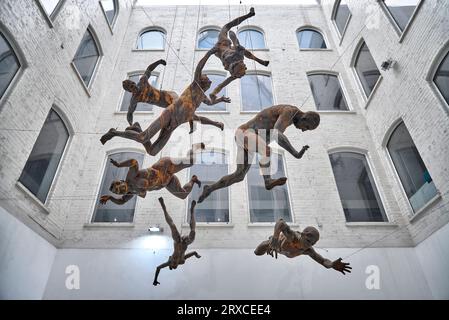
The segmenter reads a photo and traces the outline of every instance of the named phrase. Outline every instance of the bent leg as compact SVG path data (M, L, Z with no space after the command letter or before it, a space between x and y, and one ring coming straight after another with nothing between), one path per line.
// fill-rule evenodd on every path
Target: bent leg
M170 182L166 187L167 190L175 196L179 198L184 199L189 195L193 187L194 183L200 183L197 177L196 176L192 176L191 180L186 184L182 187L180 184L179 179L175 176L173 176Z
M254 16L255 15L254 8L250 8L250 12L248 14L238 17L224 25L219 35L219 41L223 39L221 38L227 39L227 34L230 29L238 25L247 19Z
M186 260L191 257L194 256L199 259L200 258L202 257L195 251L194 251L192 252L191 252L185 255L184 259L185 257L185 261Z
M174 174L182 170L192 166L195 164L196 160L196 156L201 150L205 149L205 147L204 143L197 143L192 145L192 149L188 151L187 156L182 158L171 159L174 168L173 170L173 174Z
M257 247L254 251L255 254L259 256L267 253L269 249L270 242L269 240L265 240L257 246Z
M262 60L258 58L249 51L247 50L245 50L244 54L247 58L255 61L262 65L267 66L268 66L269 62L269 61Z
M133 130L117 131L116 129L112 128L109 131L100 138L101 143L104 144L111 139L116 136L132 140L141 143L143 143L145 138L145 133L139 133Z
M158 154L167 143L170 137L171 137L172 131L168 129L162 129L157 139L153 144L148 140L145 141L144 145L146 150L149 155L154 156Z
M224 124L221 122L214 121L206 117L200 116L199 116L195 114L193 117L194 122L195 121L199 121L201 124L210 125L220 128L222 131L224 128Z

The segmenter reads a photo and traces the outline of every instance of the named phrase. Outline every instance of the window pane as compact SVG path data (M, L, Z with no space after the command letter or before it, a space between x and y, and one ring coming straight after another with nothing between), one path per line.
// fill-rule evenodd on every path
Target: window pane
M319 48L323 49L327 48L323 36L318 32L314 30L309 29L305 29L297 33L298 42L300 48Z
M259 162L258 156L248 173L247 179L250 203L250 220L252 223L257 222L275 222L281 218L288 222L292 222L287 184L273 188L272 190L266 190L263 177L260 173ZM274 153L273 154L271 161L277 161L278 169L276 173L271 177L275 179L286 176L284 170L282 156Z
M45 202L51 185L64 150L69 137L68 130L59 116L54 110L51 110L45 121L43 126L35 143L21 175L19 181L26 187L43 203Z
M102 7L106 15L109 25L111 25L112 26L114 19L116 13L115 2L114 0L103 0L101 1Z
M259 111L265 108L273 105L272 89L271 84L271 77L263 75L257 75L252 74L246 75L240 80L241 85L242 105L242 111Z
M402 184L413 209L415 212L421 208L430 200L437 195L437 191L433 181L425 165L422 160L414 143L404 123L401 123L394 131L387 145L391 157Z
M447 103L449 104L449 53L448 53L442 62L437 71L435 76L434 81L436 85L442 94Z
M213 47L214 47L218 40L219 32L219 31L211 29L210 30L206 30L202 32L199 36L198 43L198 48L205 49L209 49Z
M400 29L403 31L407 25L419 1L420 0L383 0Z
M109 187L114 180L125 180L128 172L129 168L118 168L112 165L110 161L111 158L118 162L122 162L131 159L135 159L139 162L139 167L142 165L144 156L140 153L132 152L123 152L110 155L107 160L99 195L96 201L96 205L93 217L91 222L132 222L135 210L135 207L137 199L137 195L123 205L114 204L112 201L108 201L105 205L99 203L100 196L105 195L110 195L117 198L122 196L121 195L117 195L109 191Z
M363 87L365 93L367 97L369 97L378 80L380 76L380 73L372 56L366 44L367 43L363 43L355 63L355 68Z
M189 197L189 203L193 200L197 200L202 193L204 185L208 185L213 183L220 179L223 176L228 174L228 165L226 161L226 155L219 152L204 152L199 155L198 156L196 164L190 168L190 176L197 175L202 183L202 187L200 188L195 184ZM196 222L229 222L229 188L223 188L215 191L206 199L202 203L198 203L195 209Z
M244 47L248 49L262 49L266 48L263 35L261 32L254 30L245 30L238 33L238 37L240 44Z
M132 95L129 91L124 91L123 99L121 104L120 111L127 111L129 107L130 102ZM138 102L137 106L135 111L152 111L153 107L153 105L146 103L142 103ZM156 87L157 79L158 77L155 75L151 75L149 79L149 82L151 86ZM129 80L133 81L137 84L139 81L142 74L139 74L135 75L130 75Z
M347 222L366 222L387 221L385 213L371 173L364 155L350 152L340 152L329 155L338 190Z
M90 85L89 84L99 57L99 52L96 44L89 30L87 30L83 38L74 58L73 62L75 65L86 86Z
M338 29L340 33L340 35L343 35L343 33L350 15L350 11L346 0L342 0L339 4L334 18Z
M209 78L212 82L211 87L205 92L207 96L221 83L226 79L226 77L221 75L212 74L208 74L206 73ZM206 105L207 104L201 103L201 104L197 111L226 111L226 106L224 102L220 102L220 103L210 106ZM217 95L217 97L226 96L226 88L225 86Z
M48 16L50 16L52 15L60 0L39 0L46 12Z
M311 88L317 109L320 110L348 110L348 108L339 83L337 76L332 75L320 74L310 75L308 77Z
M0 32L0 98L2 97L17 72L20 68L20 64L17 57L9 44L2 34Z
M138 44L137 45L137 49L158 49L163 50L164 48L164 33L160 31L158 31L152 30L154 31L149 31L145 32L139 36Z

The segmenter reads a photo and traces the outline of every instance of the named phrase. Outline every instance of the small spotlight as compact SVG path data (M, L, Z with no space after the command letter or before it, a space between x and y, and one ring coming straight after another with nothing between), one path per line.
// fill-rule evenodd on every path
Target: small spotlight
M149 232L154 233L161 233L163 232L163 228L158 226L150 226L148 229Z
M393 67L396 63L397 62L391 59L389 59L381 63L381 69L384 71L386 71Z

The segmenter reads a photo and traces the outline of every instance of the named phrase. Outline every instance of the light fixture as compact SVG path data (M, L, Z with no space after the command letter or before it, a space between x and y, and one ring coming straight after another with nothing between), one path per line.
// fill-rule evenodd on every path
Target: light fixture
M161 233L163 232L163 228L157 225L155 226L150 226L148 229L149 232L152 233Z
M396 61L391 59L391 58L387 60L383 62L382 61L381 68L384 71L390 70L389 69L394 67L396 63Z

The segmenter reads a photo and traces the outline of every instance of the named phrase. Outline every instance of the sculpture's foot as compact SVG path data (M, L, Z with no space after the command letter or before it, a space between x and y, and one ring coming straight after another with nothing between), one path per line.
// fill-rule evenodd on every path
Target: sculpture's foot
M191 179L192 182L193 180L193 183L196 183L200 189L201 187L201 182L196 175L193 175Z
M210 188L210 186L209 185L205 185L203 189L203 192L199 198L198 203L200 203L204 201L210 194L211 193Z
M249 16L255 16L255 11L254 7L251 7L250 9Z
M104 144L115 136L116 130L113 128L112 127L109 131L100 138L100 142L104 145Z
M287 179L286 177L281 177L283 178L273 179L269 179L269 180L265 182L265 187L267 190L271 190L273 188L277 186L284 185L286 183Z
M267 66L269 65L269 61L264 61L263 60L262 65Z
M219 124L219 128L221 129L222 132L224 129L224 124L220 122L217 124Z
M136 132L141 133L142 131L140 124L137 122L136 122L131 126L128 127L124 130L131 130Z

